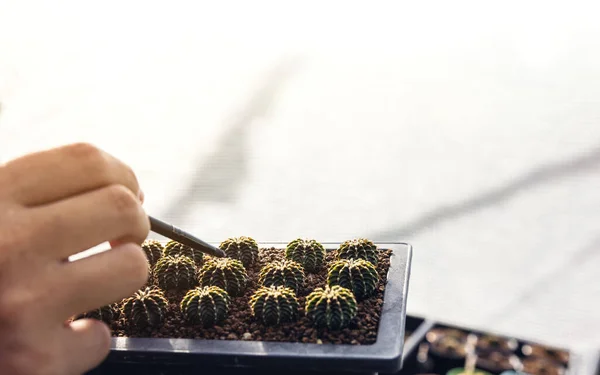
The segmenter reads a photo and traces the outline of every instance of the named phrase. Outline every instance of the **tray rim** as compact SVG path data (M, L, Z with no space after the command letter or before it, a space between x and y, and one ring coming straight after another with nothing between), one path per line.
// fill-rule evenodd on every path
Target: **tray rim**
M111 349L107 361L111 363L123 363L155 361L179 363L201 362L211 356L211 363L217 362L229 367L252 367L264 365L265 360L270 366L280 364L297 368L316 369L336 368L349 366L354 369L383 372L394 372L401 369L403 358L406 310L413 249L411 245L405 242L372 241L381 250L392 250L388 272L376 342L369 345L332 344L262 341L186 339L182 338L143 338L111 337ZM257 242L260 248L270 247L285 248L288 242L275 241ZM329 251L336 250L343 241L333 242L319 242Z
M437 321L419 316L407 314L407 319L410 315L410 317L415 318L421 320L416 329L412 333L410 337L406 340L404 344L403 355L403 362L411 356L417 352L419 346L425 339L426 333L436 325Z

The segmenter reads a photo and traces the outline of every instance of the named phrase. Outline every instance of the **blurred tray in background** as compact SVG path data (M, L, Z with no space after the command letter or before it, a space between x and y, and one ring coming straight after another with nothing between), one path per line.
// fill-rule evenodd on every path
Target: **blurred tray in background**
M506 375L519 373L553 375L600 375L600 349L584 350L550 347L540 343L442 323L413 316L407 316L403 369L394 375L436 374L446 375L453 369L464 368L465 364L467 337L471 334L477 336L476 350L477 356L476 367L490 374L497 375L502 374Z

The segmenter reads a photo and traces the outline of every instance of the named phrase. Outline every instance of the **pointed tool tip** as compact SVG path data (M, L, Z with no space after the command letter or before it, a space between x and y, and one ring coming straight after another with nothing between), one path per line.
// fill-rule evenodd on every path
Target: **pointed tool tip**
M223 258L226 257L226 253L222 250L218 248L215 251L217 257Z

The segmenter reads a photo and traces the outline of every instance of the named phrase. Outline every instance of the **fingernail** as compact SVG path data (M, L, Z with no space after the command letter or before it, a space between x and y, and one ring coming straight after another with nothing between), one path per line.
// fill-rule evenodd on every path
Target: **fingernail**
M138 193L138 198L143 204L145 196L143 191L140 189Z

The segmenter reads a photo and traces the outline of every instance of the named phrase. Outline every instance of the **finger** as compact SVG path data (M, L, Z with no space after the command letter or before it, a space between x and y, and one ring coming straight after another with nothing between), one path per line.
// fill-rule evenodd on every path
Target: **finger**
M108 241L117 241L121 243L131 242L140 244L147 238L150 228L149 219L137 198L125 187L121 185L112 185L107 187L47 205L28 209L29 223L29 230L36 235L29 240L31 249L57 259L63 259Z
M71 322L66 328L66 339L65 337L62 357L66 362L67 374L81 374L85 373L101 364L110 352L111 342L111 334L107 325L100 321L93 319L82 319Z
M109 241L109 244L111 248L114 248L119 246L125 243L121 242L123 241L116 240L114 241Z
M83 143L76 144L30 154L7 163L3 168L4 172L2 184L8 186L9 194L19 203L26 206L34 206L60 200L68 197L114 184L124 185L128 188L137 196L140 190L137 178L131 169L126 165L110 155L91 145Z
M109 241L109 244L111 248L117 247L118 246L125 242L121 240L115 240L113 241ZM140 200L141 204L143 204L145 199L145 195L143 191L140 189L138 196L139 200Z
M57 295L53 296L53 303L56 307L52 314L56 314L56 320L63 321L67 317L84 313L121 300L132 295L146 283L148 278L148 263L145 255L140 246L133 244L125 244L113 249L72 262L58 264L51 281L47 282L49 290L58 291Z

